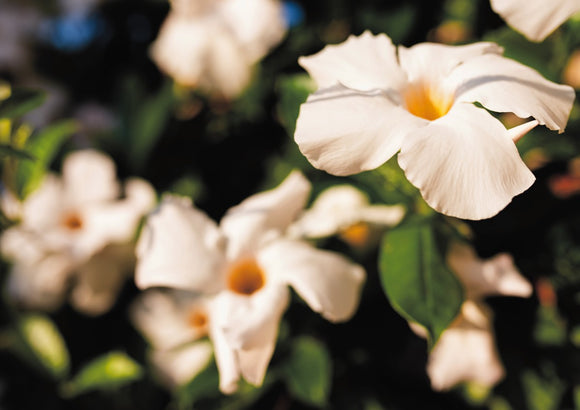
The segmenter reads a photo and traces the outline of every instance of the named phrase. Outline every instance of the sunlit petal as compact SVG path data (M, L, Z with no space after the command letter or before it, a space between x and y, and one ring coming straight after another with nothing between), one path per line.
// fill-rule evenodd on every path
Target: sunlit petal
M493 10L497 13L511 26L522 33L531 40L536 41L541 41L551 33L566 20L580 9L580 5L577 0L553 0L549 1L541 0L490 0Z
M398 161L410 182L419 188L427 203L436 210L447 215L474 220L492 217L504 208L514 197L527 189L536 179L522 161L514 144L503 125L484 110L469 104L461 103L455 105L447 115L408 135L399 154Z
M363 268L349 261L341 255L328 251L316 249L303 242L287 240L278 240L261 250L258 255L258 260L268 274L291 285L313 310L317 312L330 321L337 322L348 320L355 312L358 306L360 294L366 276Z
M575 96L575 92L571 87L554 83L543 78L538 72L515 61L496 55L484 55L470 60L459 66L453 71L447 80L449 84L453 84L457 101L472 102L478 102L491 111L500 112L511 112L522 118L534 117L541 124L553 130L563 131L565 127Z
M338 86L333 89L322 90L310 96L306 103L302 104L296 126L295 139L301 151L315 167L336 175L349 175L376 168L385 162L399 150L406 134L427 124L426 120L414 116L397 105L382 92L362 93Z
M137 263L135 280L140 289L155 286L164 286L196 291L213 291L219 289L223 286L222 270L224 261L223 238L214 221L198 210L194 208L188 199L171 196L166 196L158 209L149 216L137 244Z
M390 38L383 34L375 36L367 31L359 36L351 36L344 42L338 45L329 45L316 54L306 57L299 57L299 64L307 70L317 83L319 88L325 88L340 84L352 89L364 91L379 89L398 89L406 79L405 73L399 68L395 47Z

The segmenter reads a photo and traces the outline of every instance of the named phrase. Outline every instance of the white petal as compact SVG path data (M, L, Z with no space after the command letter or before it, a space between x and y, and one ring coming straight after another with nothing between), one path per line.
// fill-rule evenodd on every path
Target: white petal
M213 302L213 317L223 331L230 346L237 350L243 350L261 349L267 344L274 344L278 330L280 320L289 303L289 291L285 283L280 282L273 278L267 278L265 287L250 296L236 294L232 292L221 292Z
M541 0L491 0L491 5L494 11L500 15L508 24L525 35L529 39L533 41L541 41L551 33L567 19L580 9L580 5L577 0L553 0L549 1Z
M153 350L150 355L150 359L160 374L162 381L170 388L181 386L193 379L198 374L207 367L212 357L213 351L210 341L199 341L171 350Z
M275 349L276 334L275 333L271 339L266 340L262 346L247 350L241 349L236 351L237 356L243 378L248 382L256 386L261 386L263 382L267 369Z
M72 253L80 260L85 260L109 244L123 244L131 242L135 237L137 228L143 216L152 209L155 203L155 193L153 189L147 182L137 179L132 179L127 182L126 198L113 202L98 204L88 205L78 210L83 226L78 234L71 243Z
M259 246L260 239L271 231L283 232L296 217L304 207L310 193L311 184L299 171L293 171L279 186L271 190L253 195L243 201L238 205L230 209L220 222L220 227L228 239L228 256L230 260L234 260L245 252L249 252Z
M436 390L446 390L461 382L472 381L491 387L497 383L504 375L504 370L497 353L494 337L489 318L490 313L486 312L485 308L467 300L463 305L461 314L451 327L444 331L431 353L428 360L427 370L432 386Z
M197 309L209 313L205 298L189 292L153 289L145 291L131 307L130 313L132 321L154 348L162 350L171 349L186 343L194 341L204 336L195 327L190 325L188 321L190 313Z
M46 254L43 258L32 262L22 261L16 262L13 266L8 279L7 287L9 295L18 302L29 308L52 311L60 307L64 301L66 293L68 289L68 282L71 273L74 268L73 262L66 255L58 254Z
M232 394L237 390L239 381L241 374L237 358L233 348L229 344L223 331L217 324L217 320L212 320L210 323L210 338L214 347L215 358L219 373L219 389L225 394ZM215 314L211 317L216 318L215 311L211 311Z
M123 284L132 272L135 259L133 245L111 245L106 247L86 262L76 268L76 275L71 296L71 303L77 310L89 315L99 315L108 311L115 302Z
M499 254L492 258L484 261L478 258L471 246L458 242L452 244L448 252L447 260L450 267L457 275L465 287L467 298L479 298L491 295L499 295L529 297L532 292L532 285L522 276L513 263L513 259L507 254Z
M62 181L56 176L52 174L46 174L39 188L29 195L24 202L22 208L22 224L30 229L42 232L43 230L51 229L60 222L60 218L68 205L64 196L64 191Z
M448 75L454 68L475 57L486 54L501 54L503 49L494 43L486 42L479 42L477 43L460 46L453 46L431 43L420 43L409 48L399 46L398 50L401 67L403 68L408 78L408 82L413 83L419 81L428 81L430 84L435 85Z
M366 275L364 269L360 266L352 263L342 256L336 253L316 249L304 242L285 240L278 240L273 242L258 253L257 258L259 263L267 273L268 277L274 277L291 285L313 310L319 313L328 320L338 322L350 319L358 306L360 294Z
M214 291L223 287L223 279L222 275L224 262L223 239L215 223L200 211L194 208L188 199L171 196L166 196L158 209L149 215L137 244L137 263L135 280L138 287L143 288L158 286L172 287L195 291Z
M197 86L204 71L206 58L209 48L211 36L206 35L211 23L208 19L184 17L178 13L170 12L163 24L156 39L151 46L150 55L159 68L173 78L177 83L187 86Z
M311 95L306 103L302 104L296 125L295 140L301 151L315 168L324 170L332 174L342 176L358 173L376 168L384 163L398 151L407 133L428 123L426 120L414 116L399 106L382 92L362 93L338 86L331 89L325 89Z
M292 226L290 230L291 234L297 237L301 236L315 238L333 235L346 228L360 222L366 222L386 226L392 226L398 223L404 215L404 208L400 206L370 205L368 196L353 186L347 185L339 185L324 190L316 199L309 210L305 211L301 216Z
M77 206L89 203L109 201L118 197L120 189L116 176L116 168L114 162L107 156L99 152L92 150L81 150L68 155L64 161L62 171L62 176L68 205Z
M281 41L287 29L283 14L281 2L273 0L226 0L220 2L218 7L220 17L224 19L228 26L234 33L237 41L242 46L251 62L255 62L263 57L270 49Z
M517 62L498 55L484 55L470 60L455 69L447 80L455 90L456 100L466 102L478 102L491 111L502 112L511 112L522 118L534 117L541 124L553 130L563 131L565 127L575 96L574 90L566 85L560 85L547 80L534 70Z
M514 144L503 125L486 111L470 104L460 103L454 105L448 114L409 135L404 144L398 158L399 163L411 183L419 188L426 202L436 210L447 215L474 220L492 217L504 208L514 197L529 188L535 179L533 175L522 161Z
M307 70L317 83L319 88L331 87L339 83L349 88L364 91L379 89L398 89L405 81L405 75L398 65L395 47L392 43L391 39L384 34L372 35L368 30L358 37L352 35L343 43L336 45L328 45L321 51L316 54L306 57L300 57L298 61L301 66Z

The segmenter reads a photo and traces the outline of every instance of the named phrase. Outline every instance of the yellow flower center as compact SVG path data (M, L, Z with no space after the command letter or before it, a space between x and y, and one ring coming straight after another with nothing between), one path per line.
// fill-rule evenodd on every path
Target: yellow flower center
M62 225L66 228L72 231L80 230L83 226L83 222L81 218L77 213L73 212L64 216L62 220Z
M206 312L202 310L198 309L193 309L190 313L188 317L188 322L189 326L196 330L198 333L203 334L207 333L208 318Z
M361 247L367 244L370 237L370 230L369 225L363 222L359 222L350 226L346 228L340 232L339 237L344 241L350 245L354 247Z
M265 282L265 276L263 271L254 258L250 258L246 259L243 259L233 264L229 270L227 277L227 287L233 292L244 295L251 295L263 287Z
M409 112L414 115L431 121L444 116L450 109L453 103L453 97L444 93L424 82L418 82L409 86L403 96L405 101L406 107Z

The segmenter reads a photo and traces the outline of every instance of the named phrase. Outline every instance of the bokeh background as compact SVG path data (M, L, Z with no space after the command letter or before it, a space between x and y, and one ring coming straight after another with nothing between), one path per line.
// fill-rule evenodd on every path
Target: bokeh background
M296 298L284 317L278 346L264 387L243 389L233 397L222 396L216 388L216 369L207 369L201 382L176 395L161 386L146 365L146 343L131 323L126 310L139 292L131 280L127 282L112 311L97 317L87 317L66 305L46 317L58 331L68 350L70 367L65 379L54 376L13 332L30 312L14 307L5 294L0 305L0 409L142 409L213 408L292 409L312 408L353 409L580 409L580 112L575 104L566 133L558 134L538 127L517 144L524 159L537 177L537 182L496 217L470 224L477 253L483 258L509 251L523 275L534 285L534 295L528 299L500 297L487 300L493 310L497 344L507 375L494 389L465 384L446 392L433 392L426 374L427 343L410 331L406 321L392 309L380 286L377 270L378 249L357 250L332 237L319 245L342 252L366 267L368 276L357 314L347 324L329 324ZM149 48L170 8L166 0L107 0L86 6L82 13L70 13L56 0L0 0L0 79L12 85L47 91L45 102L20 120L39 130L70 118L78 124L77 131L60 146L50 168L58 170L67 151L94 146L114 158L120 177L139 176L151 182L158 193L173 192L192 197L198 207L217 220L231 207L252 193L277 185L292 167L301 169L313 183L315 194L331 184L350 182L366 190L374 202L395 201L363 177L337 178L313 168L299 153L292 137L299 106L312 87L296 59L366 30L390 35L394 43L407 46L426 41L459 44L483 40L494 41L505 47L505 55L533 67L553 81L580 87L580 18L573 18L542 43L532 43L511 29L491 9L488 0L437 0L429 1L329 0L284 2L289 30L284 40L258 64L252 83L240 97L227 101L175 86L150 58ZM277 373L292 354L293 339L315 340L321 348L305 366L322 361L324 401L301 398ZM140 368L123 381L96 383L73 395L64 386L92 360L112 352L123 352ZM0 279L3 283L10 268L3 264Z

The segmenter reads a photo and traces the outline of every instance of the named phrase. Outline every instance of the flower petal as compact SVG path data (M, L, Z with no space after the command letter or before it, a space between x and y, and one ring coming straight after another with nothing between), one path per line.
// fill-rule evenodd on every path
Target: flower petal
M71 296L71 303L78 311L94 316L102 314L109 310L115 302L121 288L132 271L135 259L133 245L127 244L125 245L109 245L96 254L85 263L76 268L76 278Z
M349 175L376 168L393 156L400 148L403 140L408 132L428 124L426 120L416 117L397 105L382 92L362 93L339 86L332 89L325 89L311 95L306 103L302 104L296 126L295 140L302 152L314 167L339 176Z
M474 220L492 217L504 208L514 197L529 188L535 179L533 175L522 161L510 136L501 123L484 110L469 104L461 103L454 105L448 114L409 135L405 141L398 158L399 164L412 184L419 188L426 202L436 210L447 215Z
M228 25L228 28L233 31L237 42L242 46L250 62L255 62L262 58L270 49L281 41L285 34L287 29L283 14L282 6L281 2L273 0L228 0L219 2L218 9L220 15Z
M343 43L336 45L328 45L321 51L313 55L299 58L298 62L314 78L319 88L331 87L338 83L355 90L366 91L378 89L399 89L406 79L405 74L398 65L396 49L390 38L384 34L372 35L368 30L358 37L352 35Z
M471 102L478 102L491 111L500 112L511 112L522 118L534 117L541 124L553 130L563 131L565 127L575 96L575 92L571 87L554 83L543 78L538 72L515 61L498 55L485 55L472 59L457 67L450 75L448 79L449 86L455 89L456 101Z
M150 359L156 368L164 384L171 388L179 387L190 381L205 368L208 366L213 354L212 346L210 342L204 340L182 346L176 349L168 350L151 350Z
M212 320L210 323L210 338L213 344L216 363L219 373L219 389L225 394L232 394L237 390L239 381L241 374L237 357L233 349L228 342L222 328L218 326L216 320ZM217 317L215 310L211 311L215 314L211 317L213 318Z
M454 68L475 57L486 54L501 54L503 50L500 46L490 42L479 42L473 44L458 46L430 43L420 43L408 48L401 46L398 47L399 58L401 67L405 71L409 83L427 80L431 85L435 85L441 82L441 79L446 77Z
M439 340L431 352L427 367L427 372L430 378L433 389L438 390L446 390L461 382L472 381L491 387L497 383L505 374L496 349L493 332L489 318L490 314L485 307L470 301L465 301L460 316L453 325L443 332Z
M72 260L65 255L56 253L54 254L47 254L39 260L30 262L26 261L17 261L13 266L8 279L7 287L9 295L19 303L29 308L50 311L58 309L64 301L66 293L68 289L68 282L74 266Z
M492 258L484 261L478 258L471 246L461 243L455 242L450 246L447 259L448 263L451 268L457 275L465 287L467 298L473 299L493 295L499 295L529 297L532 293L532 285L522 276L513 263L511 256L507 254L499 254Z
M32 230L40 231L49 230L59 223L59 219L66 207L66 201L64 198L64 190L62 182L56 175L51 174L47 174L39 187L27 197L22 206L22 225Z
M78 236L71 243L72 252L78 259L83 261L102 249L109 244L124 244L132 241L135 236L138 225L144 215L155 206L155 192L148 182L138 179L130 179L126 185L126 198L113 202L102 204L89 204L78 211L83 224Z
M135 280L138 287L143 288L158 286L172 287L187 290L212 292L220 289L223 285L222 275L224 259L223 238L215 223L203 213L193 207L190 199L173 196L165 196L159 208L149 216L137 244L137 263Z
M336 253L316 249L304 242L285 240L277 240L260 250L257 257L259 263L267 273L268 277L285 282L292 286L313 310L319 313L329 321L338 322L350 319L358 306L360 294L365 278L365 270L360 266L352 263L342 256Z
M163 350L172 349L188 342L194 341L205 336L188 322L188 315L194 309L200 309L207 310L205 298L189 292L153 289L145 291L131 307L130 311L132 322L152 345L156 349Z
M62 176L68 205L73 206L77 206L89 203L109 201L118 197L120 189L116 176L116 170L114 162L107 156L95 150L81 150L68 155L64 161L62 169Z
M580 9L580 5L577 0L554 0L547 2L543 0L491 0L491 5L494 11L500 15L508 24L525 35L529 39L533 41L541 41L544 39L566 20Z
M253 195L249 197L236 206L231 208L221 220L220 227L228 239L228 259L233 260L246 252L250 252L258 246L261 238L271 231L283 232L296 217L304 207L310 193L311 183L298 171L293 171L279 186L271 190Z
M291 227L289 231L295 237L302 237L318 238L332 235L359 222L366 222L379 225L392 226L398 223L404 215L404 208L400 206L370 205L368 196L356 188L350 185L338 185L324 190L316 199L309 210L305 211L301 216Z

